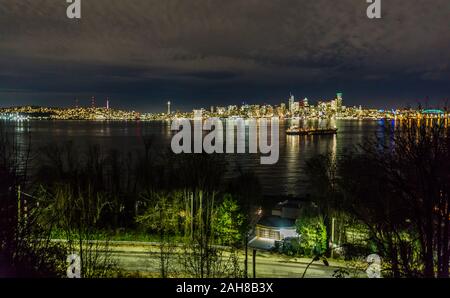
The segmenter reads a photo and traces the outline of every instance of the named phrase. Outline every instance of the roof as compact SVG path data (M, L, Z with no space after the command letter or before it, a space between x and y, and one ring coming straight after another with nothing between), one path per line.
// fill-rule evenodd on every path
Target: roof
M300 204L301 202L297 200L286 200L282 202L280 202L275 206L274 210L280 210L284 207L285 208L293 208L298 209L300 208Z
M264 216L259 220L257 224L260 225L268 227L281 228L290 228L295 227L295 221L291 219L286 218L282 218L278 216Z
M255 249L268 250L272 249L275 245L275 240L271 239L264 239L256 237L249 241L248 245L253 248Z

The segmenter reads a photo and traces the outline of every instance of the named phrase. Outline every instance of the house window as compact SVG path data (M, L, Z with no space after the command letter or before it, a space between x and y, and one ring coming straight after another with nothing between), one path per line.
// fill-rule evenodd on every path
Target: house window
M256 236L262 238L267 238L275 240L281 240L280 232L272 229L258 227L256 230Z

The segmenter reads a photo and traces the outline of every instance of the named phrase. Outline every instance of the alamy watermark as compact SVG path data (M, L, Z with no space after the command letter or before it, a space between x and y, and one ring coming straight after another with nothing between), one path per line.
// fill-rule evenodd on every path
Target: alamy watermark
M81 259L79 255L75 254L69 254L67 258L67 262L69 265L67 269L67 277L70 278L81 278Z
M266 165L277 164L279 157L279 118L275 117L268 119L262 118L258 120L254 118L246 119L241 118L229 119L224 123L220 118L210 118L203 120L201 111L194 112L194 120L184 119L174 119L171 125L171 130L178 131L173 137L171 143L172 151L177 154L184 153L206 153L210 154L215 153L221 154L225 153L229 154L238 153L262 154L260 160L261 164ZM203 132L209 133L203 137ZM248 146L248 153L246 149Z
M367 17L370 19L380 19L381 17L381 0L366 0L368 4L369 2L370 4L366 11Z
M81 19L81 0L67 0L65 1L69 4L66 11L67 18L72 19ZM371 19L380 19L381 17L381 0L366 0L366 2L370 4L367 9L366 12L368 18Z
M80 19L81 17L81 0L66 0L67 4L68 2L69 4L66 11L67 18L72 19Z
M369 265L366 271L368 278L381 278L381 259L379 255L377 254L370 254L366 259L367 263L369 263Z

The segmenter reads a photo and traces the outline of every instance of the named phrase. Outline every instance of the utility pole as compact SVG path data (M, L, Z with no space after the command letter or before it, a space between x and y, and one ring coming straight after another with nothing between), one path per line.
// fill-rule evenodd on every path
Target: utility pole
M248 278L248 237L248 233L246 233L245 242L245 255L244 270L245 278Z
M335 223L335 219L333 216L332 220L331 237L331 258L333 258L334 252L334 245Z
M253 249L253 278L256 278L256 249Z

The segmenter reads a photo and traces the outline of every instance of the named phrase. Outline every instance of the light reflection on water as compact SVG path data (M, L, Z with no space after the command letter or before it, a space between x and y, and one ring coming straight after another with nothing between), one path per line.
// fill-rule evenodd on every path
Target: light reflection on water
M235 175L238 168L254 171L260 178L266 195L287 195L300 196L307 192L304 181L303 168L307 160L317 154L331 153L333 158L337 158L347 149L362 142L365 137L373 137L377 131L382 131L382 122L366 120L328 120L316 121L286 120L280 122L280 157L278 163L274 165L260 165L260 155L254 154L230 154L225 155L229 165L227 177ZM175 133L170 131L170 123L165 121L151 122L140 122L136 121L122 122L68 121L26 121L24 122L5 122L6 130L15 136L17 142L22 145L27 143L30 135L33 149L39 148L50 143L57 143L61 144L69 141L73 142L75 146L100 145L104 150L117 149L125 153L143 149L143 142L146 137L154 136L154 146L160 150L170 150L171 137ZM310 136L287 136L284 131L292 125L319 127L336 126L339 130L337 135ZM248 129L246 134L248 138Z

